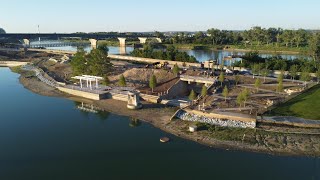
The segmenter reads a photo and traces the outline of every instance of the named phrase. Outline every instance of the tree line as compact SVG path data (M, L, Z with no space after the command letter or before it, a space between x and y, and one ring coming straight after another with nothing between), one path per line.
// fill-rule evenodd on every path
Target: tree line
M183 32L177 33L171 38L166 39L166 43L191 44L219 45L243 45L260 46L262 45L278 47L282 46L287 47L302 47L311 46L312 43L319 40L320 34L319 32L312 31L303 29L293 30L278 28L268 28L268 29L256 26L248 30L242 31L235 31L221 30L213 28L209 29L205 32L200 31L193 34Z
M237 61L231 65L234 66L248 68L253 69L251 70L259 69L259 71L265 69L272 70L289 71L294 66L297 70L298 71L304 71L312 73L317 73L320 69L320 67L319 60L315 61L308 59L301 59L301 58L290 60L285 59L280 56L275 56L263 58L264 57L259 56L258 52L248 52L243 56L241 61Z
M138 57L149 58L167 60L174 61L189 62L193 63L198 62L194 56L191 56L186 53L187 52L182 52L178 51L175 47L171 45L169 46L165 49L156 49L151 46L153 45L147 44L149 45L145 45L143 49L134 49L130 54L131 56Z

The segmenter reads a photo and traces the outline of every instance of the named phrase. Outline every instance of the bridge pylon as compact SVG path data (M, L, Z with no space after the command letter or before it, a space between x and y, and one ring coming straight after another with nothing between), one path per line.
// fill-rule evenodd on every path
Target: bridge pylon
M138 37L138 39L139 39L141 44L145 44L147 40L147 38L142 37Z
M120 45L120 47L125 47L126 45L126 38L119 38L121 37L118 38Z
M28 39L23 39L24 45L25 47L29 47L30 45L30 40Z
M97 40L95 39L89 39L89 40L91 44L92 49L96 49L97 47Z

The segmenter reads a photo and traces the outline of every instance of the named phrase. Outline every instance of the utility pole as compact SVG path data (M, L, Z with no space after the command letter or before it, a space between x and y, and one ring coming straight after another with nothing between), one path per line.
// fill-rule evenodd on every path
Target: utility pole
M39 40L39 46L41 43L40 32L40 28L38 24L38 28Z

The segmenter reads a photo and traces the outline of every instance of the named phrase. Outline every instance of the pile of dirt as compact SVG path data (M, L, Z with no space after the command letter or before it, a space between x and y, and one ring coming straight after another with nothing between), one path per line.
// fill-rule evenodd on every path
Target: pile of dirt
M126 70L123 74L127 82L128 86L143 86L148 84L150 77L154 74L156 77L159 84L170 80L176 77L171 71L160 69L155 69L135 68L131 68L133 69ZM112 83L116 83L118 81L121 74L117 75L108 77Z

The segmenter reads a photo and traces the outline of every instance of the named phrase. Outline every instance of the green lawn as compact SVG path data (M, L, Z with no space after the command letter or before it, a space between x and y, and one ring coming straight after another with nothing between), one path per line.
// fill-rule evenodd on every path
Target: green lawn
M269 113L266 115L274 115L289 116L293 116L300 117L308 119L320 120L320 85L316 85L305 92L288 101L287 102L280 105L274 109Z

